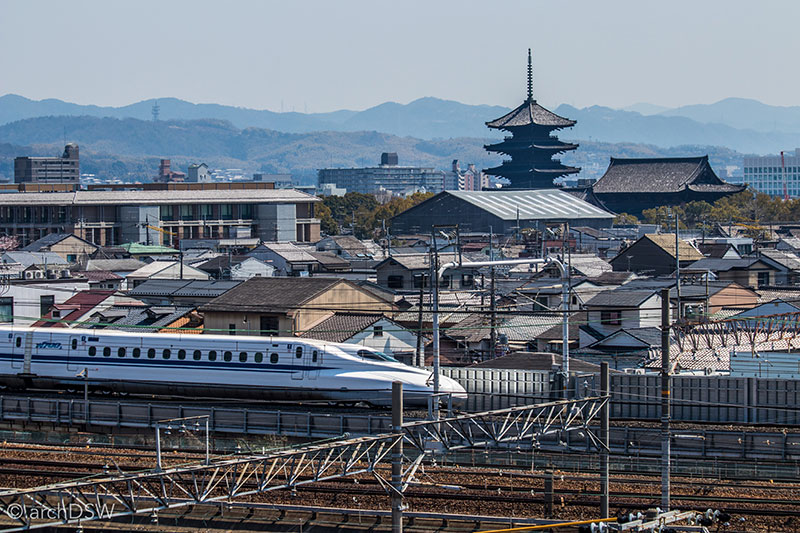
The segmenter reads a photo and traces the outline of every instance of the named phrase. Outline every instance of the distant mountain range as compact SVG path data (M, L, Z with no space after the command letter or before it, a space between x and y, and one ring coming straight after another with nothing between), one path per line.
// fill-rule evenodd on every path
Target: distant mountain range
M725 147L745 153L775 153L800 146L800 106L788 107L771 106L749 99L730 98L711 104L694 105L670 109L642 102L621 110L598 106L579 109L568 105L556 106L555 112L578 121L577 126L561 133L564 139L650 144L664 148L691 144L712 145ZM430 140L466 137L497 138L500 134L487 129L483 123L506 113L509 109L501 106L473 105L427 97L405 104L389 102L361 111L343 110L327 113L281 113L213 104L196 104L173 98L158 99L161 120L219 119L241 129L255 127L290 133L371 131ZM104 107L74 104L54 99L35 101L16 95L0 96L0 125L31 118L50 116L79 116L129 118L150 121L154 100L147 100L121 107Z
M133 119L58 116L26 119L0 126L0 175L13 176L13 157L24 155L59 155L63 149L64 130L68 140L79 144L81 151L81 171L107 178L117 178L127 181L147 181L156 175L159 157L173 159L173 168L184 169L191 163L204 162L215 169L238 168L245 175L255 172L290 173L301 182L314 183L318 168L334 167L376 166L383 151L397 152L402 165L427 166L447 170L455 158L464 166L471 162L480 168L495 166L501 159L484 151L483 146L490 139L469 137L432 140L374 132L333 132L289 133L253 127L241 129L226 121L215 119L158 121ZM605 171L610 157L649 157L709 154L714 167L722 171L727 165L741 165L742 154L725 148L697 145L667 148L633 143L612 144L585 140L580 149L563 157L566 164L583 167L582 177L597 178Z

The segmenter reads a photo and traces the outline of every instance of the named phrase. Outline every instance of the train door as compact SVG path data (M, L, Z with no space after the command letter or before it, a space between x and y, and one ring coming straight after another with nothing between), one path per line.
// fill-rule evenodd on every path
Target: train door
M80 355L79 355L85 341L85 336L79 336L73 335L70 339L70 344L68 348L67 363L67 371L74 371L78 370L78 363Z
M307 347L306 350L306 362L305 360L306 375L308 379L316 379L319 375L322 358L323 350L316 347Z
M295 371L291 374L292 380L302 380L306 374L305 362L304 358L307 351L304 346L300 345L296 346L292 352L292 345L289 345L289 355L293 361L293 367Z
M14 331L11 335L12 348L11 367L14 369L23 369L25 351L24 348L24 334L19 331Z

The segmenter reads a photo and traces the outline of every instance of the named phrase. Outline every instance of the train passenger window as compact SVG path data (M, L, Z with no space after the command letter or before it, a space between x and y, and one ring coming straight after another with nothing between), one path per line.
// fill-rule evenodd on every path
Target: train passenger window
M21 337L17 335L15 343L16 347L20 347L21 345Z
M135 348L132 350L132 354L133 358L139 358L141 353L141 352L140 348Z
M125 357L126 353L126 348L122 347L121 346L118 350L117 354L119 358Z
M278 363L279 359L279 357L278 353L271 353L270 358L270 363L274 364Z
M254 359L256 363L262 363L263 359L263 353L261 352L256 352L254 356Z
M232 352L230 351L225 351L223 357L225 362L230 362L232 359Z
M111 353L111 348L109 347L104 347L103 352L103 356L105 357L109 357Z
M248 356L247 352L240 352L239 357L240 362L247 362Z
M184 360L186 356L186 352L184 349L180 349L178 352L178 356L177 356L179 360Z
M196 361L200 360L202 355L202 352L199 350L194 350L193 355L193 359Z
M152 359L156 357L155 356L156 353L154 348L149 348L147 354L148 358Z
M315 350L313 351L312 352L312 362L316 363L318 360L318 352L319 351Z
M298 346L296 349L295 353L295 357L298 358L302 358L303 354L303 350L302 346Z
M96 354L96 347L94 346L90 346L88 350L89 357L90 356L95 356Z
M171 351L168 349L164 349L162 352L162 358L165 359L169 359L171 354Z
M76 350L77 349L77 345L78 343L77 339L72 339L71 344L71 348L72 350Z
M209 361L215 361L217 357L217 352L213 350L211 350L210 352L209 350L208 357Z

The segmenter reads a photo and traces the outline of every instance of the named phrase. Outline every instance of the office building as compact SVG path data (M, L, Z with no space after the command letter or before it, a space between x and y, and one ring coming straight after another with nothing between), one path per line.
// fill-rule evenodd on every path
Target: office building
M344 189L348 192L373 193L385 191L398 195L406 195L416 192L439 192L444 190L446 173L442 171L427 167L400 166L398 157L396 153L383 153L381 157L381 163L378 167L355 168L327 168L318 170L318 189L324 189L326 184L332 184L335 188Z
M757 191L774 196L784 196L784 177L786 186L786 194L791 198L800 198L800 147L791 152L784 153L783 162L780 154L776 155L745 157L743 166L744 174L743 181Z
M16 157L14 163L14 182L18 184L29 183L62 184L71 185L76 189L80 183L79 149L77 145L70 143L65 146L62 157Z

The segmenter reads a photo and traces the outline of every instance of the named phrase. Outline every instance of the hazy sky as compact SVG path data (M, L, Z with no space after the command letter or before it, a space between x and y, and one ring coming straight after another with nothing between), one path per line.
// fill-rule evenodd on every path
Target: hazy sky
M148 98L172 96L196 102L211 102L262 109L318 112L339 109L363 109L389 100L404 103L426 95L474 104L518 105L525 93L525 57L528 46L534 50L535 94L545 105L569 104L581 107L598 104L617 108L643 101L666 106L713 102L731 96L755 98L774 105L800 105L799 70L791 65L800 50L800 1L679 0L455 1L331 1L217 1L0 0L0 94L15 93L34 99L57 98L78 103L119 106Z

